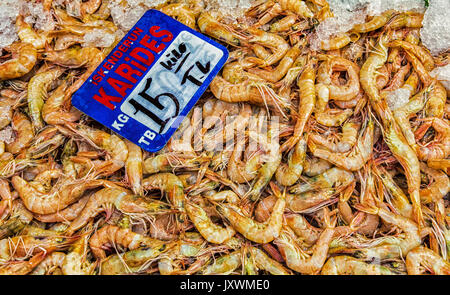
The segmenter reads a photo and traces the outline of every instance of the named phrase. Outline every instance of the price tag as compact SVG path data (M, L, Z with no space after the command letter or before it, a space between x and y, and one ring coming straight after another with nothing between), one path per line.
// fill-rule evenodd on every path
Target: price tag
M228 53L225 47L168 16L156 10L149 10L144 15L110 53L78 91L72 97L73 106L112 130L150 152L155 152L162 149L217 74L228 59Z

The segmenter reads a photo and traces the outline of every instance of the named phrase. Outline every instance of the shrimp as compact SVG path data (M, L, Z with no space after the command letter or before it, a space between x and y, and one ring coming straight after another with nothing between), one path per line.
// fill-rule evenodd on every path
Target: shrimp
M270 70L261 69L257 69L249 68L249 72L256 75L269 82L275 83L282 79L286 75L288 71L293 65L297 58L301 52L300 48L301 42L296 44L296 45L289 49L279 63L278 66Z
M195 29L196 25L196 18L195 13L188 8L185 4L181 3L174 3L176 4L171 4L164 6L160 9L160 11L172 17L174 17L179 21L189 27ZM200 23L199 26L200 28Z
M301 175L303 170L303 166L306 158L307 144L305 139L300 139L293 150L291 150L288 156L288 160L287 164L281 163L276 172L275 176L278 183L284 186L290 186L297 182Z
M374 133L374 124L371 118L368 123L363 134L361 134L353 150L351 151L345 156L340 153L334 153L320 147L317 147L315 143L308 139L308 145L310 149L314 156L328 161L337 166L347 170L354 171L361 169L365 163L369 160L372 154L372 150Z
M27 98L29 111L32 123L35 131L42 129L44 125L41 114L44 103L44 99L47 99L47 91L50 85L63 73L62 69L58 67L38 74L31 78L30 82L28 83L28 87Z
M427 97L429 91L425 88L420 92L410 99L410 101L403 106L397 108L393 110L393 115L397 123L401 129L406 140L411 147L416 147L416 140L409 121L410 116L422 110L425 105Z
M34 218L42 222L48 223L59 222L68 222L74 220L78 216L85 206L91 196L88 195L81 198L76 202L65 208L55 213L49 214L34 214Z
M446 173L441 171L430 168L424 163L420 163L420 169L425 173L431 177L433 181L429 186L420 190L420 196L423 203L438 202L444 197L445 197L450 190L450 182L449 178Z
M412 44L406 41L399 40L395 40L388 43L389 48L390 47L400 47L407 51L411 52L412 53L417 56L427 71L431 71L435 66L434 61L432 56L425 48L415 44Z
M327 40L322 40L320 43L320 49L328 51L342 48L349 44L352 40L351 36L349 34L345 33L338 33L336 36Z
M329 99L332 99L340 101L348 101L352 99L358 95L360 91L359 78L359 70L358 66L354 63L344 58L336 56L327 56L325 61L319 66L317 74L317 82L324 85L328 88L329 94ZM347 83L344 85L338 85L334 84L331 78L333 71L344 71L347 73L348 77Z
M106 211L108 218L112 213L112 208L115 208L120 211L126 213L150 213L159 212L167 208L167 204L154 200L150 200L143 197L130 194L126 190L115 188L105 188L92 195L83 209L76 219L72 221L66 232L67 234L71 235L76 231L84 226L92 218L93 218L100 213Z
M31 44L37 49L44 49L47 44L51 43L52 38L47 36L47 35L42 33L38 33L34 31L31 25L24 21L24 15L18 15L16 19L16 27L19 38L22 42Z
M248 41L251 43L256 43L260 45L266 46L272 50L272 54L271 54L264 58L264 62L261 66L263 67L272 65L281 60L287 53L290 48L289 44L280 36L276 34L270 33L254 28L249 28L248 31L251 37Z
M90 226L85 228L84 232L79 239L72 244L69 248L64 260L61 266L61 269L64 275L89 275L93 274L96 266L96 264L88 261L87 258L89 236Z
M128 155L127 159L125 163L125 167L127 178L133 192L138 195L142 195L143 193L142 183L143 173L143 169L142 165L143 159L142 151L140 147L127 140L124 140L128 150Z
M87 140L95 146L106 151L111 158L97 168L99 169L98 173L106 176L112 174L123 167L128 156L128 150L125 142L116 135L112 135L100 130L80 124L67 123L66 125L70 127L76 133Z
M69 244L73 241L73 238L63 236L55 234L51 236L41 235L34 234L33 236L29 235L21 235L10 238L0 240L0 259L7 260L15 258L22 258L26 257L30 255L37 254L41 252L51 252L57 250L62 250L66 249Z
M123 229L117 226L111 225L105 225L94 233L91 237L89 241L89 245L92 252L97 259L105 259L106 255L104 245L109 244L116 248L116 244L119 244L131 250L134 250L143 247L159 248L163 246L164 242L142 235L133 232L129 229Z
M40 264L45 257L46 252L42 252L38 254L37 254L32 257L27 261L18 261L8 262L6 265L0 266L0 275L26 275L30 273L36 266Z
M81 4L80 11L82 16L86 15L94 14L99 8L102 3L102 0L90 0L82 3Z
M233 46L240 46L244 43L245 39L239 34L227 26L218 22L210 13L206 12L202 12L197 19L197 24L201 32L208 35L218 39L229 44Z
M313 14L306 4L305 1L289 0L275 0L281 7L283 11L289 11L298 15L304 18L312 18Z
M193 222L195 227L206 240L211 243L220 244L224 243L227 240L234 236L235 231L232 227L228 226L224 228L213 223L210 218L206 213L204 209L200 206L192 203L186 203L186 211L191 221Z
M19 78L23 76L31 71L35 65L37 61L37 49L33 45L28 43L16 42L5 48L12 53L12 59L0 64L0 81L12 79Z
M58 212L79 199L86 190L98 187L102 185L104 181L98 180L91 180L81 179L76 181L68 179L61 178L59 182L48 191L38 190L35 184L40 182L30 183L19 176L14 176L11 181L14 187L18 193L27 209L38 214L52 214ZM51 178L59 178L59 173L58 171L51 176Z
M254 247L250 247L250 252L252 256L253 256L257 267L266 271L273 275L291 275L292 273L291 271L287 269L280 263L276 261L271 258L265 253L261 249Z
M9 125L12 119L13 115L13 110L12 106L14 105L14 100L10 98L4 98L0 97L0 130L4 128Z
M13 116L12 121L12 127L16 134L14 141L6 144L6 151L7 151L13 154L17 154L29 145L32 140L34 136L34 132L32 127L32 123L28 120L27 116L20 112L21 111L16 111Z
M296 236L303 242L311 246L315 244L319 238L321 233L323 230L315 227L310 224L303 215L299 214L285 214L284 216L286 224L290 229L292 229Z
M386 26L386 28L388 28L391 30L396 30L404 27L413 28L421 28L422 26L423 14L421 13L410 12L406 12L397 15L392 18Z
M334 186L346 186L353 182L355 178L352 172L342 169L334 167L323 173L312 178L306 180L305 182L295 186L290 187L289 191L294 194L298 194L318 189L330 188Z
M434 81L431 87L431 91L430 91L428 100L425 107L425 115L428 117L433 117L442 118L446 112L444 110L447 96L445 87L438 81Z
M447 158L450 154L450 126L447 120L436 118L428 118L424 119L425 123L418 132L424 134L425 132L421 130L427 130L431 125L437 134L435 141L417 148L417 155L420 160L426 161L436 159L443 159Z
M86 67L87 69L66 91L64 98L64 102L70 101L70 97L77 91L90 76L101 62L102 62L105 56L103 52L96 48L87 47L81 48L76 46L71 48L59 51L45 51L45 59L56 64L67 67L75 68L82 67Z
M63 81L59 87L50 94L47 100L44 104L42 108L42 117L45 122L50 125L63 125L67 122L75 122L79 120L82 113L73 108L68 112L63 109L64 103L65 91L67 90L68 86L66 81Z
M279 166L281 162L282 157L279 144L277 138L277 134L272 134L279 131L275 129L272 123L267 134L267 139L263 138L257 142L262 142L265 147L267 151L265 163L261 167L258 171L258 173L252 184L252 188L248 193L249 198L254 201L258 199L261 193L272 178Z
M328 149L332 152L337 153L343 153L347 152L356 144L358 137L358 130L361 124L353 122L346 122L342 127L342 135L341 140L337 143L331 142L326 139L322 136L318 134L310 134L309 136L310 140L314 142L315 144L320 145Z
M170 173L159 173L148 177L144 179L142 185L145 190L158 189L162 191L167 193L168 199L173 206L178 210L185 213L185 197L183 184L179 178L175 175Z
M403 230L403 236L399 237L391 237L379 245L368 248L362 248L355 250L350 250L361 257L375 257L382 259L400 257L405 257L408 252L421 244L421 239L418 225L410 219L382 208L371 206L356 204L355 208L366 213L379 216L383 221L396 226Z
M303 71L297 83L299 88L300 100L298 112L299 116L297 119L294 129L294 133L281 147L281 152L292 149L297 143L300 139L303 134L305 126L309 119L314 109L316 103L315 84L315 71L312 63L310 63Z
M54 252L46 256L42 261L31 273L31 275L41 275L58 274L62 274L60 269L63 262L66 256L66 254L62 252Z
M295 235L291 229L285 228L281 231L280 236L273 243L278 246L281 253L285 259L286 263L289 268L302 274L318 274L326 260L329 246L334 234L336 220L333 221L327 220L327 227L320 235L314 247L313 254L310 256L297 244Z
M324 172L332 167L331 163L322 159L314 157L312 158L307 157L304 163L304 172L307 176L312 177L320 174Z
M406 257L406 268L409 275L420 275L427 270L431 272L436 275L450 275L450 263L446 261L436 253L430 249L420 246L410 251L409 251Z
M321 271L321 275L395 275L400 274L387 267L383 266L379 264L371 264L350 256L336 256L330 258L323 266Z
M365 23L359 24L354 25L351 31L357 33L365 33L373 31L378 29L384 26L397 12L394 10L388 10L379 15L375 16L371 18L371 20Z
M225 255L221 256L215 260L212 264L208 265L202 272L203 275L224 274L224 275L229 274L236 270L237 268L241 266L241 250L237 250Z
M282 217L286 202L282 196L280 196L277 201L274 207L271 215L267 221L263 223L256 222L248 217L244 216L239 207L231 204L222 204L217 206L217 211L226 218L236 231L240 233L246 238L257 243L268 243L274 240L279 235L282 225Z
M223 101L232 103L241 102L248 102L259 105L277 107L275 108L286 107L289 105L288 100L276 94L274 90L267 85L267 83L256 81L245 80L245 81L237 84L233 84L227 81L220 76L216 76L210 84L210 89L216 98Z
M298 194L286 194L286 207L292 211L298 213L304 212L309 209L314 208L323 204L328 204L332 202L331 198L336 194L336 189L332 189L328 188L329 189L321 189L317 191L309 191L304 193Z

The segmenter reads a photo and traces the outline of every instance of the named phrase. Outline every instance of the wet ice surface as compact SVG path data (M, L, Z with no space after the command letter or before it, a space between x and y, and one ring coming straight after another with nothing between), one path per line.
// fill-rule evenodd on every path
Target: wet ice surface
M400 107L404 106L409 100L409 98L411 94L409 90L401 88L400 88L390 92L386 97L386 101L390 109L393 110L397 109Z
M430 0L430 5L425 13L423 21L423 26L420 31L421 39L424 45L430 50L433 55L436 55L449 49L450 49L450 19L449 15L450 5L450 0Z
M99 29L95 29L85 34L82 46L87 47L108 47L112 45L114 43L115 39L115 35L107 30Z
M450 64L448 64L448 65L440 67L437 67L431 71L430 75L438 79L447 90L450 90Z
M16 32L15 25L15 20L20 11L20 4L15 0L2 0L0 3L0 49L12 43L18 39Z
M7 144L9 144L13 142L15 138L15 135L14 131L11 126L8 126L1 130L0 131L0 141L2 141L6 143Z

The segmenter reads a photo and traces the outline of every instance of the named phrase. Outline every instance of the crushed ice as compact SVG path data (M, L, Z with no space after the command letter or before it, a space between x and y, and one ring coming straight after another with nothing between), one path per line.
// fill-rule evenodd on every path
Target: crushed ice
M448 14L450 9L450 0L433 0L429 1L430 5L424 14L424 18L422 23L423 27L421 28L420 33L421 39L423 43L430 51L434 56L440 53L450 49L450 18Z

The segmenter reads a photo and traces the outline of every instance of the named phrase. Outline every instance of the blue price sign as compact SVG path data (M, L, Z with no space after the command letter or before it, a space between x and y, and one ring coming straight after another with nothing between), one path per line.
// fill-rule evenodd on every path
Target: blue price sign
M144 15L111 52L79 90L72 96L72 104L81 111L112 130L150 152L155 152L163 148L176 130L184 117L188 114L227 60L228 53L225 47L168 16L156 10L149 10Z

